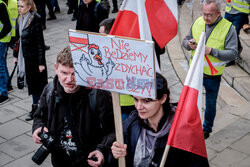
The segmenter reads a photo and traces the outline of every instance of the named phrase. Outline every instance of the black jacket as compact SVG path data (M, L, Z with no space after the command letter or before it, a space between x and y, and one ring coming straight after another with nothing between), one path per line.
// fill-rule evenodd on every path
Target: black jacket
M58 80L57 75L53 82L53 88L51 91L49 84L45 87L40 99L40 104L37 110L34 115L33 131L40 127L44 125L48 128L50 133L54 136L55 140L58 140L61 132L63 128L64 116L65 116L64 111L58 109L65 103L70 108L72 117L75 124L75 128L79 138L81 147L83 147L79 150L83 151L84 160L86 163L86 159L89 153L97 149L102 152L105 158L106 158L112 143L115 137L114 132L114 122L112 104L112 99L110 93L106 91L98 90L96 97L97 97L96 102L96 111L93 112L91 109L89 100L88 95L91 90L84 87L81 87L76 93L72 94L66 94L63 89ZM55 153L52 153L52 162L54 166L74 166L69 162L73 160L67 160L67 157L61 158L65 155L59 153L56 149Z
M76 30L81 30L93 32L99 32L99 25L101 21L107 18L108 18L108 13L100 4L97 6L95 5L99 3L94 0L88 5L88 7L83 3L79 6L76 26Z
M130 167L132 167L137 144L142 128L150 128L143 124L141 119L139 118L138 113L137 111L133 111L125 121L123 124L124 138L124 143L127 144L127 148L126 165ZM208 160L202 157L195 154L190 153L186 151L171 147L169 151L167 159L165 165L167 167L208 167ZM155 147L155 153L152 160L151 164L145 164L145 166L153 167L157 167L160 166L160 165L165 147L168 139L168 134L170 133L165 134L167 135L161 137L156 140ZM168 116L169 115L164 115L159 124L159 127L162 127ZM115 167L117 166L117 164L112 156L108 158L112 157L110 162L110 166ZM172 116L174 111L173 111L171 113ZM172 110L176 108L172 107Z
M31 16L28 22L22 32L21 38L20 37L19 32L19 25L17 20L16 31L16 42L17 40L21 39L22 43L23 56L24 58L25 64L26 82L27 80L28 90L29 94L41 94L45 85L47 84L47 71L45 55L45 49L43 33L41 25L41 20L39 15L35 12L31 11ZM39 71L39 65L44 65L46 69L42 72ZM18 57L18 51L14 51L14 57Z

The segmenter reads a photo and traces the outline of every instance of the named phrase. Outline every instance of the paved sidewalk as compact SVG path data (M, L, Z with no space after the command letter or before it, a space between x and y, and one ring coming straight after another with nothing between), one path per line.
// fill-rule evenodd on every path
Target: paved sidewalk
M218 114L216 118L215 129L210 138L206 142L209 160L211 167L250 167L250 113L249 111L250 105L247 100L235 101L236 97L231 91L228 91L227 99L222 99L218 105ZM28 95L27 90L18 90L16 87L16 73L12 81L14 91L9 96L11 100L3 105L0 106L0 167L34 167L38 166L31 161L32 156L39 146L34 143L31 136L31 129L32 121L28 122L24 121L24 118L31 109L32 98ZM61 0L60 2L61 13L57 14L57 20L49 21L47 23L47 28L44 33L46 45L50 45L51 49L46 52L46 57L48 70L49 80L53 78L55 74L54 69L54 62L59 51L67 45L69 45L68 38L68 29L73 28L74 30L76 22L72 22L71 19L72 15L67 15L67 11L66 0ZM180 45L179 37L176 37L166 48L166 52L164 56L162 56L162 73L167 78L171 92L172 102L177 102L182 88L182 81L185 76L187 68L187 64L185 62L184 54ZM12 71L14 65L11 51L9 51L8 58L8 63L9 71ZM50 158L47 158L45 162L40 166L45 167L50 167ZM250 37L245 35L242 39L249 45ZM189 19L183 19L179 21L185 22ZM228 84L224 87L232 88ZM112 13L110 17L115 16ZM180 32L184 30L180 28ZM198 7L195 12L198 12ZM250 49L248 45L246 46Z

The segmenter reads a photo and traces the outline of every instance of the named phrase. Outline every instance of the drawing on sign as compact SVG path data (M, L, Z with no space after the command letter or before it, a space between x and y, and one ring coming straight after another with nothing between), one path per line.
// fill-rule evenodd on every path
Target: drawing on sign
M78 62L74 62L74 66L77 67L75 71L76 73L82 81L87 82L89 86L92 86L101 85L107 81L108 77L112 72L114 67L115 67L115 63L110 59L112 58L108 58L108 63L107 61L105 65L102 60L103 60L102 54L100 50L98 45L94 44L89 44L88 47L88 52L86 55L83 53ZM96 76L97 75L101 77L99 80L89 82L86 78L81 77L83 73L90 77L92 76Z
M71 30L69 33L69 38L77 84L80 85L93 88L119 92L124 94L128 94L145 97L154 98L155 96L155 86L154 82L155 78L153 46L153 42L110 36L106 36L87 32L75 32Z

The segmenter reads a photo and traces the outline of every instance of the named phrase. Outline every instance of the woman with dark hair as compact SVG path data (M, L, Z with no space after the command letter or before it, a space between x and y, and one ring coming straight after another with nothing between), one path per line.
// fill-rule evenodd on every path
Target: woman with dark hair
M170 91L169 91L166 79L161 75L157 73L156 76L157 98L153 99L134 96L134 99L136 110L131 113L123 125L124 135L124 142L127 143L123 145L117 142L118 141L114 142L111 148L113 156L116 159L120 157L126 156L126 166L148 166L151 164L159 164L167 141L167 138L175 112L175 107L170 105Z
M168 88L167 80L160 74L156 74L157 98L153 99L134 96L135 106L136 110L132 112L129 116L125 121L123 125L124 137L124 144L120 144L119 142L115 141L112 145L111 149L113 158L111 158L110 166L118 166L114 158L117 159L120 157L126 157L126 165L130 167L157 167L160 165L163 153L167 142L168 136L175 113L176 107L170 104L170 92ZM171 147L166 161L165 166L176 167L182 166L183 167L207 167L208 162L206 161L200 160L199 156L194 154L190 155L188 152Z
M29 95L32 95L33 102L31 111L25 119L26 121L33 120L33 114L37 108L40 96L42 92L44 87L47 83L47 72L45 56L45 49L44 40L41 22L41 17L35 12L36 8L33 0L18 0L18 7L19 15L16 28L16 39L19 40L19 45L18 49L14 51L14 62L18 64L18 77L24 79L24 85L28 87L28 91Z

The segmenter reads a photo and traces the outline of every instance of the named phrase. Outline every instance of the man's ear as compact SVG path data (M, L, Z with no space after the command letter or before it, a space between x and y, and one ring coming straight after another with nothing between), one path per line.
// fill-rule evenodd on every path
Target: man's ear
M58 68L56 63L54 63L54 67L56 71Z
M57 74L58 70L58 66L57 63L54 63L54 66L56 74Z

